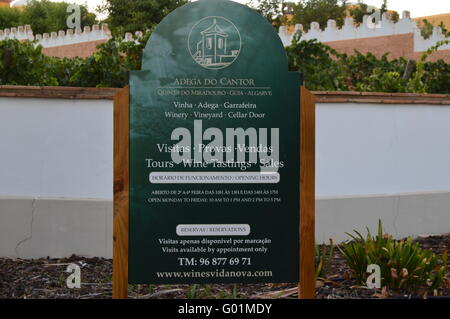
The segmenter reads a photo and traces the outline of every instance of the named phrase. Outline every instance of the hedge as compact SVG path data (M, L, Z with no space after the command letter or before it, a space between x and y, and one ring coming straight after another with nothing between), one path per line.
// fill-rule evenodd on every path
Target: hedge
M442 60L435 62L426 62L427 58L441 43L427 51L419 62L411 63L403 58L389 59L388 53L379 58L370 53L364 54L357 51L352 55L340 54L328 46L314 40L304 41L294 40L291 46L286 48L290 70L303 72L306 86L311 90L342 91L397 92L422 93L450 93L450 64ZM43 54L41 46L29 41L22 42L11 39L0 41L0 85L70 86L85 87L124 87L128 82L128 70L140 70L143 50L150 35L150 31L141 39L131 42L112 39L98 46L98 50L89 58L62 58L50 57ZM407 68L411 72L404 72Z

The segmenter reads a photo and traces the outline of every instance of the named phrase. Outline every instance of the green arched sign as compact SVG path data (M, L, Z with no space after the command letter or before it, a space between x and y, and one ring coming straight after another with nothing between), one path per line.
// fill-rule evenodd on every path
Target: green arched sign
M274 28L257 12L241 4L224 0L200 0L180 7L166 17L154 31L146 46L141 71L132 72L130 78L130 132L129 283L181 283L298 282L299 253L299 88L301 81L299 73L288 72L287 58L282 44Z

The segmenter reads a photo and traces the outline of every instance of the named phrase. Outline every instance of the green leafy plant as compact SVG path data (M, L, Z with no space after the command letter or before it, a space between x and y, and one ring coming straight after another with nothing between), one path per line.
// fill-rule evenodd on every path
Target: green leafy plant
M47 86L58 85L57 77L52 70L52 66L53 59L43 54L41 46L35 46L33 42L26 41L22 43L17 40L8 40L0 41L0 85L45 85Z
M428 49L427 51L422 54L420 61L416 63L416 71L411 79L407 85L407 91L418 93L425 93L429 91L428 86L432 85L433 81L431 79L427 81L426 79L427 69L426 71L427 64L426 60L430 55L438 50L442 46L450 43L448 40L444 40L438 42L433 46ZM440 74L444 76L443 81L447 82L447 84L450 84L450 77L449 73L444 71L444 73ZM429 67L431 63L428 63ZM448 91L448 85L447 88Z
M123 41L120 39L111 39L105 43L99 45L97 51L91 56L84 60L70 78L70 82L72 86L93 87L124 87L128 82L128 74L130 70L140 70L143 51L150 35L149 31L143 38L132 41Z
M306 41L300 41L301 33L298 33L290 46L286 48L290 70L302 72L305 76L305 83L308 88L314 90L347 90L348 86L346 85L345 76L342 65L336 62L341 56L337 51L326 45L319 42L315 39Z
M21 42L15 39L0 41L0 85L24 85L47 86L68 86L91 87L122 87L128 84L128 74L130 70L140 70L143 50L150 35L149 31L144 37L133 41L125 41L112 39L98 46L97 51L91 56L87 58L58 58L45 55L42 51L42 47L33 42L27 41Z
M203 288L203 291L205 298L212 298L212 289L210 284L205 284Z
M0 7L0 29L22 26L26 25L30 25L35 35L36 34L40 34L53 32L57 32L60 30L65 30L67 27L67 19L68 15L67 10L69 3L63 1L57 2L46 0L30 0L24 8L8 7ZM86 5L80 5L81 23L81 27L91 26L97 23L96 17L95 13L89 11Z
M368 264L376 264L380 266L381 272L381 284L389 289L410 293L418 292L421 290L431 290L433 294L437 295L444 282L446 277L447 259L447 252L444 252L440 258L431 251L420 248L418 243L414 243L411 238L404 240L394 240L391 235L384 234L381 221L379 221L378 231L377 235L373 237L367 227L367 236L365 237L355 230L355 234L347 234L351 237L351 241L344 243L338 247L345 258L354 276L361 284L365 284L368 275L366 272Z
M426 19L424 19L418 23L418 26L421 32L421 35L426 39L430 38L433 32L435 25ZM450 32L447 28L443 21L441 21L437 26L441 28L442 32L446 37L450 36Z
M329 273L334 250L335 246L332 239L329 239L329 248L326 244L319 245L315 244L315 270L316 268L315 274L316 278L325 278Z
M106 0L96 9L108 16L105 20L109 25L113 34L117 35L121 35L125 32L145 31L152 28L156 25L167 15L172 11L188 2L187 0L134 0L130 1L118 0Z
M399 72L386 72L380 68L374 68L371 74L368 78L366 82L360 82L356 84L357 91L376 92L402 92L405 84Z
M322 91L357 91L401 93L450 93L450 65L441 59L433 63L425 60L441 46L447 43L446 41L440 42L425 52L422 57L411 70L407 77L402 77L408 67L408 62L405 58L389 59L389 52L379 58L371 53L363 54L356 50L353 55L342 54L328 46L315 40L300 41L300 33L295 36L291 45L286 48L290 71L299 71L303 73L306 87L311 90Z
M232 299L237 299L238 297L238 291L237 286L235 283L233 286L232 295Z
M228 292L229 291L220 291L219 294L219 299L237 299L239 298L238 293L238 289L236 284L234 284L232 290Z
M379 58L370 53L364 54L356 51L351 55L343 54L316 40L300 41L300 33L294 37L294 41L286 50L290 70L303 72L307 89L318 91L354 91L387 92L436 93L450 94L450 64L442 60L431 62L426 59L441 46L449 42L443 41L426 51L421 60L408 67L408 61L402 58L396 59L388 59L388 53ZM0 85L72 86L87 87L123 87L128 84L128 74L130 70L140 70L143 51L151 32L148 32L144 37L133 41L124 41L114 38L98 46L97 51L89 58L59 58L46 56L39 45L30 41L6 40L0 41Z
M13 7L0 7L0 30L2 30L6 28L16 27L20 25L21 25L21 13L20 9Z
M344 23L347 7L346 1L336 0L310 0L304 1L292 2L292 12L293 16L292 23L294 24L298 23L303 25L305 32L310 29L311 22L318 22L321 28L325 28L329 19L335 20L338 27L341 27Z
M197 284L193 284L188 287L186 294L186 298L189 299L198 299L199 295L198 296L199 289L199 285Z

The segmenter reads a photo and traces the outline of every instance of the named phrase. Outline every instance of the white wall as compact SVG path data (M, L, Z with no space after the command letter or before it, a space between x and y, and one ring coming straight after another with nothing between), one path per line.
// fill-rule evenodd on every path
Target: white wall
M441 27L434 27L432 34L428 39L424 39L416 22L410 18L410 12L404 11L400 20L396 23L392 22L388 17L386 13L383 14L380 22L376 25L372 23L368 23L370 20L368 15L363 17L363 22L358 26L356 26L352 17L347 17L342 28L338 28L335 20L327 20L327 26L323 31L318 22L312 22L308 32L304 32L304 26L300 24L296 24L294 28L294 32L290 33L288 26L280 26L278 34L284 46L290 46L298 31L302 32L301 36L301 40L310 40L315 39L320 42L328 42L376 37L389 36L409 33L414 34L414 52L426 52L430 47L435 46L437 42L450 39L443 33ZM450 50L450 44L445 44L438 48L438 50Z
M10 98L0 97L0 196L58 197L73 198L91 198L112 200L113 126L112 101L106 100L37 99L33 98Z
M450 190L450 106L373 104L341 104L317 104L316 194L320 196L365 195L439 191ZM112 138L112 100L81 100L10 98L1 97L0 105L0 196L58 197L112 199L112 165L113 161Z
M371 194L390 194L416 192L445 191L450 190L450 106L373 104L318 104L317 112L316 196L366 195Z
M85 26L84 29L79 28L69 29L66 31L62 30L55 32L34 35L30 25L8 28L1 30L0 28L0 40L11 39L36 41L36 45L40 45L44 48L54 47L96 41L108 41L112 36L107 24L103 22L101 25ZM127 32L124 36L123 41L134 41L132 32ZM138 38L143 37L143 31L137 31L133 34Z
M12 256L26 258L69 256L73 254L112 257L113 125L113 102L109 100L89 100L14 98L0 97L0 256ZM386 230L397 238L426 234L450 232L450 106L377 104L327 103L317 105L316 193L316 241L320 243L332 238L337 242L348 239L345 233L356 229L365 231L365 226L376 228L378 219L382 219Z

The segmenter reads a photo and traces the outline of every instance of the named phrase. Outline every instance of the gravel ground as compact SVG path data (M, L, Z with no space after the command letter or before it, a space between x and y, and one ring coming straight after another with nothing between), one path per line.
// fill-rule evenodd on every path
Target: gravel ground
M104 258L87 258L78 256L62 259L53 259L45 258L30 260L11 258L0 258L0 298L69 298L86 299L111 298L112 261ZM129 298L161 298L165 299L180 298L212 298L216 299L233 298L297 298L296 284L241 284L231 285L212 284L208 285L129 285ZM359 286L352 276L339 251L335 250L329 273L326 279L317 281L317 298L335 299L350 298L354 299L367 298L409 298L409 296L376 290L372 290ZM440 254L445 250L450 251L450 233L449 235L424 237L416 239L424 249L430 249ZM66 272L67 264L75 263L81 266L81 288L68 289L66 285L66 278L70 275ZM450 284L447 280L447 285L443 290L442 295L450 298ZM447 274L450 279L450 267L447 267Z

